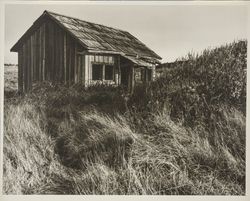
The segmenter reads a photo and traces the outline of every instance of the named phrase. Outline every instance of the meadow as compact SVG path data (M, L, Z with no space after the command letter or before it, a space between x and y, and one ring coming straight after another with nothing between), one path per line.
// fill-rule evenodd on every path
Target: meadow
M167 70L163 76L147 85L137 86L133 94L129 95L121 88L114 88L106 86L96 86L86 89L79 85L68 87L60 84L44 83L36 85L31 93L24 95L19 95L16 91L16 70L5 67L4 133L3 193L8 194L106 194L132 195L136 194L171 195L245 195L246 96L247 41L243 40L212 49L207 49L200 55L190 54L180 59L186 62L177 62L175 67Z

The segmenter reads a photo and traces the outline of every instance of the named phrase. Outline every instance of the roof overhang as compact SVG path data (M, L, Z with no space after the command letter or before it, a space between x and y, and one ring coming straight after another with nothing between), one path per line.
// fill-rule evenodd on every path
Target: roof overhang
M155 60L156 59L149 60L147 57L147 61L145 58L139 58L131 56L125 55L121 55L125 58L129 60L137 66L145 67L150 68L151 68L155 67L157 63L161 63L160 62Z
M57 19L51 14L53 12L44 11L43 13L32 25L23 35L16 43L11 49L11 51L16 52L17 52L20 46L29 36L35 29L37 27L47 18L48 19L52 19L57 25L63 29L77 41L79 42L86 51L91 53L108 54L113 54L120 55L131 61L133 63L138 66L143 66L150 67L154 65L162 63L158 60L163 59L151 50L154 53L155 57L147 57L143 55L135 55L131 54L131 55L124 52L119 51L103 50L91 49L84 43L74 34L69 30ZM128 33L128 34L132 35L129 33ZM145 48L147 48L146 45Z
M136 65L134 66L138 66L151 68L161 63L160 61L154 58L151 58L139 57L135 55L127 55L121 52L110 51L106 51L90 50L89 49L80 53L85 54L108 54L119 55L127 59L134 64Z

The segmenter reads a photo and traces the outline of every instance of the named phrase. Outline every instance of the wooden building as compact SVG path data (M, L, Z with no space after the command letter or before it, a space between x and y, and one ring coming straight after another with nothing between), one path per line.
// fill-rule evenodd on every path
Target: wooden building
M100 83L103 84L118 85L122 84L132 90L136 83L152 81L155 75L155 66L160 63L161 57L151 50L128 32L66 16L47 11L43 13L24 34L10 50L18 53L18 87L20 92L26 92L32 89L32 85L36 82L49 81L54 83L58 82L70 85L80 83L87 87L87 86Z

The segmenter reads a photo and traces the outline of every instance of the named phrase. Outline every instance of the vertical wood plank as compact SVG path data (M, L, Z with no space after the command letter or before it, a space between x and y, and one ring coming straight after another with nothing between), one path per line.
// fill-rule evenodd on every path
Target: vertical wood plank
M28 47L28 44L26 40L25 45L25 67L26 65L25 70L25 76L26 74L25 81L25 88L27 92L28 90L28 82L29 84L28 79L29 75L27 74L29 73L28 70L29 70L28 67L28 49L27 51Z
M36 49L37 53L36 51L37 61L37 68L36 66L37 70L37 80L40 81L41 81L40 78L40 47L39 49L40 43L40 31L38 28L37 33L37 44Z
M75 79L75 83L78 83L79 79L79 73L77 64L76 60L76 56L77 50L76 43L75 40L73 44L74 52L74 56L73 54L74 60L74 67L75 71L74 69L75 76L74 74Z
M27 74L28 88L27 86L28 92L31 88L31 84L32 86L31 79L31 68L29 67L31 67L30 63L31 65L31 61L30 52L31 54L30 49L30 37L27 41Z
M88 87L89 75L89 71L88 73L89 69L89 64L88 59L88 55L85 55L85 80L84 78L85 82L85 87Z
M102 66L102 81L106 80L105 79L105 69L106 67L104 63Z
M36 32L36 39L37 43L36 50L37 62L36 66L37 72L37 80L40 81L41 81L40 78L40 47L39 49L40 43L40 32L39 28Z
M35 67L36 71L35 69L36 73L35 76L37 81L39 81L39 47L38 49L39 43L39 32L38 29L35 33L35 39L36 43L35 50L36 60Z
M47 48L48 50L47 46L48 48L47 44L48 46L48 41L46 40L48 40L47 36L48 38L47 33L47 21L45 21L44 26L44 60L45 58L44 63L44 79L47 80L48 80L47 73Z
M85 86L85 55L81 55L81 66L82 78L82 82Z
M63 76L64 72L63 63L64 62L63 59L63 36L62 31L60 28L59 35L59 60L60 76L60 83L63 83L64 81L64 74Z
M71 85L71 76L72 78L71 74L71 70L72 72L71 67L71 54L72 56L70 45L68 42L68 49L69 49L68 53L68 57L69 65L68 63L69 73L69 81L68 79L69 85Z
M77 57L77 61L78 65L77 63L78 73L78 82L81 83L81 78L82 80L81 75L82 75L81 68L81 57L79 54ZM79 60L79 61L78 62L78 60Z
M58 40L57 34L58 30L57 27L54 26L54 30L53 37L54 38L53 42L54 46L53 44L54 48L53 46L54 52L54 69L53 73L54 77L54 81L58 81L58 69L59 71L58 66L58 42L57 38Z
M57 26L55 33L55 44L56 42L55 50L55 54L56 66L56 70L55 74L57 75L57 82L59 82L61 78L61 74L60 61L60 30Z
M41 81L43 81L43 26L40 26L40 38L41 36L40 41L40 46L39 44L40 48L40 57L41 69L40 74L41 72Z
M120 55L118 55L117 59L118 73L118 85L122 84L121 83L121 72L120 59Z
M93 78L92 77L92 63L90 55L89 54L87 58L88 60L88 84L90 84Z
M81 83L82 77L81 78L82 73L81 68L81 57L79 54L79 59L80 61L78 66L77 64L78 72L78 82ZM77 60L77 43L75 43L76 57L76 62Z
M40 29L38 29L37 32L37 76L39 81L41 81L40 72L40 66L41 68L40 63L41 58L40 55Z
M40 69L41 77L41 81L43 81L43 30L41 25L40 30L40 59L41 71Z
M82 75L81 66L81 62L82 58L80 54L79 56L76 51L76 59L77 65L76 63L78 70L78 83L81 84L82 82Z
M54 44L54 26L51 22L50 24L50 37L51 41L50 39L51 45L51 58L50 69L50 73L51 81L54 82L55 78L54 72L55 74L54 68L55 70L54 57L54 47L55 49Z
M45 23L43 23L42 30L42 34L43 32L42 37L43 37L42 52L43 57L42 60L42 79L44 82L45 78L45 41L46 43L45 38L46 40L45 35Z
M32 73L31 68L31 56L30 52L31 54L30 48L31 44L30 41L30 37L27 42L28 43L27 46L27 52L28 62L27 60L28 66L27 64L28 68L28 90L31 90L32 89L31 74Z
M74 53L74 44L72 40L71 41L71 45L70 43L71 47L71 62L72 76L72 83L73 85L75 83L74 79L75 81L75 69L74 60L75 62Z
M46 26L46 40L47 38L46 43L46 74L47 80L51 81L49 80L51 80L50 76L51 60L51 47L50 47L51 45L50 40L51 42L50 35L50 21L47 21Z
M38 49L39 43L38 38L38 34L37 29L33 34L33 43L32 48L33 54L32 52L33 58L33 66L34 64L33 71L33 77L34 81L38 81L38 74L39 60Z
M34 81L37 81L36 72L37 72L36 68L37 70L36 62L37 58L36 53L36 32L34 32L33 35L33 48L32 46L33 52L33 66L34 64L33 73L33 77Z
M25 55L26 47L25 48L26 44L24 43L22 48L23 58L23 63L22 61L23 67L23 82L24 92L26 92L26 78L27 80L26 76L27 78L26 67L27 69L26 62L26 53Z
M34 62L33 51L33 35L31 35L30 40L30 52L31 66L30 70L31 72L30 71L31 77L31 81L33 84L34 74L33 76L34 69L34 65L33 60Z
M22 59L23 55L23 51L21 47L20 50L18 52L18 90L21 94L23 91L23 57Z
M32 89L32 83L33 85L32 78L32 74L33 72L32 67L32 63L30 62L32 62L31 47L31 38L29 38L29 54L28 52L29 56L29 81L30 89Z
M63 66L64 64L64 82L66 85L67 81L67 68L66 70L67 66L66 58L67 60L66 54L67 56L66 47L66 33L64 33L63 44L64 42L63 47L64 58L63 56L64 63Z

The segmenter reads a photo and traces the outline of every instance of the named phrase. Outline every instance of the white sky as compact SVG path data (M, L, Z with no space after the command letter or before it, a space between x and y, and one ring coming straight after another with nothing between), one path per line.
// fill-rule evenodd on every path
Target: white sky
M186 55L190 51L195 52L199 52L208 47L218 46L235 40L247 38L247 6L220 6L190 5L186 6L182 5L154 5L156 6L148 5L58 5L16 4L10 4L5 6L5 63L17 63L17 53L11 53L10 49L23 34L42 13L45 9L66 15L79 18L84 20L118 28L128 31L144 43L150 48L163 58L162 62L169 62Z

